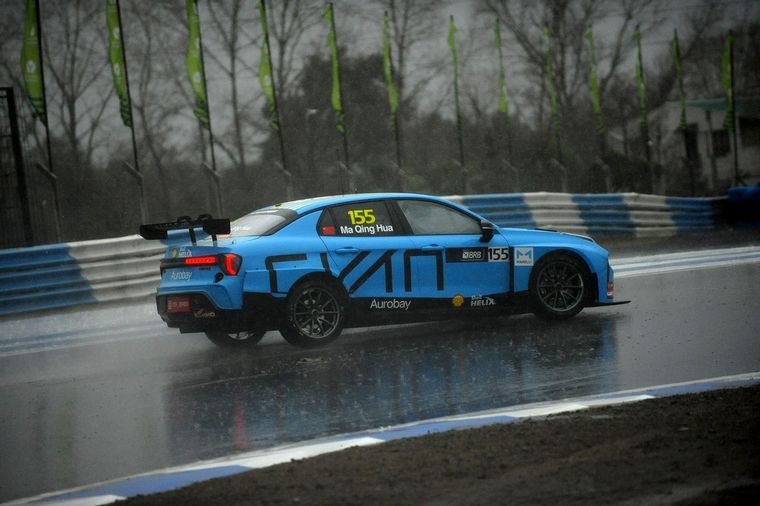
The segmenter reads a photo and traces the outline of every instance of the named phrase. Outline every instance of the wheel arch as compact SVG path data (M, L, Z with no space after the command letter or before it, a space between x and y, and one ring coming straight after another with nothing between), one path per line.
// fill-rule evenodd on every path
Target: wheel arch
M341 295L345 300L346 304L348 302L349 298L348 292L342 282L330 272L322 271L315 271L306 274L297 279L291 286L288 291L289 295L294 288L306 282L312 281L313 282L324 282L335 286L339 290Z
M577 260L580 264L584 272L584 277L587 282L589 288L585 295L586 301L595 302L598 298L599 289L598 286L598 277L592 268L589 262L586 258L575 250L563 248L560 248L546 253L538 260L532 270L530 277L530 287L534 283L534 279L538 272L538 268L542 263L550 260L555 257L562 256L568 256Z

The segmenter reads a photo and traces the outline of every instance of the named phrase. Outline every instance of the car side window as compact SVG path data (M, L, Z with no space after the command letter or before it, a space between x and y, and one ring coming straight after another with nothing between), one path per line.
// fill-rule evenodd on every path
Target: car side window
M445 205L429 201L411 200L399 200L398 203L408 222L414 235L475 234L481 234L480 224L477 220Z
M318 226L319 234L324 235L351 236L361 237L398 235L399 233L385 202L381 201L371 201L369 202L361 202L333 207L325 210Z

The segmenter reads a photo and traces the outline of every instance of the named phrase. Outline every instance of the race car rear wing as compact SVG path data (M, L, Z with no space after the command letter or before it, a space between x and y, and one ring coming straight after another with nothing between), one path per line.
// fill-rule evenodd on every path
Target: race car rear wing
M230 233L230 220L227 218L214 218L209 214L204 214L199 216L196 220L192 220L189 216L179 216L175 222L140 225L139 235L148 240L164 240L168 238L168 231L187 229L189 233L192 244L196 246L197 240L195 229L201 229L212 237L213 242L217 242L217 235Z

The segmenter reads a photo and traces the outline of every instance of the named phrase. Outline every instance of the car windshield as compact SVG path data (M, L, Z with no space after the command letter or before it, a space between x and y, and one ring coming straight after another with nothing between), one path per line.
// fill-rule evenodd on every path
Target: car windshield
M289 222L294 220L298 215L296 212L290 209L262 209L244 216L232 222L230 235L234 237L249 236L268 235L273 233Z

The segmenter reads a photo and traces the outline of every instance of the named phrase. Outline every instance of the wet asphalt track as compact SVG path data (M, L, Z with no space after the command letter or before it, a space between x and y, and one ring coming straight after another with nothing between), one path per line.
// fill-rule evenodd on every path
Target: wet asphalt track
M632 305L590 309L563 324L547 324L527 315L477 323L449 322L374 329L348 333L330 347L316 350L299 350L284 343L275 332L260 345L245 352L217 349L201 335L179 335L163 328L149 303L121 309L105 308L0 323L0 331L13 335L32 328L41 341L24 338L0 350L0 502L175 465L321 436L497 407L756 371L760 369L760 262L740 265L653 273L619 279L616 298L633 300Z

